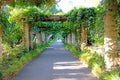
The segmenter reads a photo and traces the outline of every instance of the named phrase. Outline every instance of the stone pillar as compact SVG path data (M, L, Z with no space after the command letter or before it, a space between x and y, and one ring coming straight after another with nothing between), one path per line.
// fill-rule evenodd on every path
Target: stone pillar
M75 34L76 33L72 32L72 44L76 43L75 42Z
M106 11L104 17L104 32L105 30L104 35L104 44L105 52L104 56L106 67L107 70L116 69L116 68L120 68L120 56L118 54L118 38L117 40L118 34L118 27L115 21L115 16L112 14L115 13L116 15L116 7L117 3L116 5L116 0L114 0L111 2L110 0L106 0L105 4L108 5L109 3L109 6L105 6L107 10Z
M67 43L70 44L70 34L68 34L67 37Z
M40 34L41 33L37 32L36 35L37 44L39 45L41 43L40 40Z
M42 39L43 41L42 36L42 32L40 32L40 40L41 44L43 42Z
M45 39L45 33L43 32L41 32L42 36L42 42L46 42Z
M30 25L29 28L29 41L30 49L33 49L33 40L32 42L33 33Z
M30 40L29 35L30 31L29 33L29 28L28 24L24 24L23 27L23 33L24 31L23 39L23 43L29 51L30 47L30 43L29 45L30 41L29 38Z
M81 27L81 50L83 50L86 45L87 47L87 31L83 25Z
M80 33L81 35L80 29L78 29L76 30L77 34L77 41L80 49L81 41L81 37Z
M65 36L64 41L65 39L65 43L67 43L67 36Z
M1 17L1 12L2 14L1 6L0 9L0 59L2 55L2 28ZM2 1L1 4L0 6L2 5Z
M2 34L1 23L0 25L0 59L2 55Z

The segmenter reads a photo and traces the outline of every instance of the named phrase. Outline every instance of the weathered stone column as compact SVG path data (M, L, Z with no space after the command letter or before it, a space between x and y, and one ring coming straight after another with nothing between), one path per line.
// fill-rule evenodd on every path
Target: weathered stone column
M71 36L72 39L72 44L76 43L75 42L75 34L72 30L72 35L71 33L72 37Z
M37 44L39 45L41 43L40 40L40 34L41 33L37 32L36 35Z
M77 42L79 46L79 50L80 49L81 41L81 32L80 31L82 30L78 29L76 30L77 34Z
M2 55L2 32L1 23L0 25L0 59Z
M107 9L104 16L104 32L105 30L104 35L104 44L105 52L104 57L107 71L108 70L110 70L116 68L120 68L120 56L118 54L118 41L117 36L118 38L118 33L117 29L118 29L117 25L115 21L115 15L114 17L113 13L116 13L116 8L114 7L118 4L116 4L116 0L114 0L111 2L110 0L106 0L105 4L108 5L109 3L109 6L106 6Z
M1 20L1 16L2 10L1 12L1 7L0 8L0 59L2 55L2 25ZM2 4L0 5L0 6L2 6Z
M29 33L29 28L28 24L23 24L23 33L24 31L23 39L23 43L29 51L30 47L30 41L29 38L30 40L29 35L30 31Z
M64 41L65 39L65 43L67 43L67 36L65 36Z
M70 34L68 34L67 37L67 43L70 44Z
M45 33L43 32L41 32L42 36L42 42L46 42L45 37Z
M66 43L68 43L68 33L66 36Z
M42 36L42 32L40 32L40 40L41 44L43 42L42 39L43 41Z
M33 33L31 27L31 25L29 25L29 45L30 45L29 49L33 49L33 40L32 42Z
M83 50L86 45L87 47L87 31L83 25L81 27L81 50Z

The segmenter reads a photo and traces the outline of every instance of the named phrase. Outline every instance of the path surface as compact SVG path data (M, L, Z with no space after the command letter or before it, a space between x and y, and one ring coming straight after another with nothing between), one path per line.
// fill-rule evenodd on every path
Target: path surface
M63 47L61 42L55 42L44 51L43 50L42 54L37 57L24 66L22 70L19 72L13 80L99 80L93 76L88 68L87 69L83 63L82 65L82 62L77 60L72 54Z

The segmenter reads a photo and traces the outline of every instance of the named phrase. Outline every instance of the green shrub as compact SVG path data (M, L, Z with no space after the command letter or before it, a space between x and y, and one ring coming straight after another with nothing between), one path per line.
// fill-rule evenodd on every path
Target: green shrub
M0 80L2 79L3 75L2 76L2 71L0 71Z
M79 56L82 61L88 64L89 61L92 57L93 53L91 53L89 49L85 48L84 48L83 52L82 50L80 55L81 56Z
M107 71L101 74L100 79L101 80L120 80L120 70L116 69L115 70L109 71Z
M28 51L26 51L26 48L22 45L18 46L17 46L13 48L9 48L9 49L4 51L3 54L2 58L3 56L2 60L3 58L2 62L2 66L4 66L4 70L6 67L6 69L10 67L10 66L14 64L14 61L19 61L20 58L25 55Z
M72 52L73 52L74 55L78 58L79 58L80 52L76 49L79 48L75 45L68 44L64 43L64 47L65 45L68 49L69 50Z
M104 58L101 56L97 54L93 54L91 59L89 60L88 64L90 68L91 68L93 73L97 76L98 76L103 72L105 65Z
M104 68L105 64L104 59L100 54L99 56L96 52L96 54L93 54L93 57L89 60L89 64L88 62L90 68L91 68L95 67L92 65L96 63L97 64L102 68Z

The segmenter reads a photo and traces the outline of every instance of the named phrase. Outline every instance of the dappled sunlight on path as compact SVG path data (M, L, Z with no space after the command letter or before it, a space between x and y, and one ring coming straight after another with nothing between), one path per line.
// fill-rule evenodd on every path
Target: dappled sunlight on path
M63 47L61 42L56 42L54 43L50 46L46 48L46 50L42 52L42 54L37 57L27 64L25 66L16 76L14 80L98 80L98 79L94 77L91 73L91 71L87 68L85 64L82 64L82 62L78 60L68 51Z
M68 62L70 61L62 62L55 62L54 65L53 70L54 68L54 74L53 72L54 79L52 80L98 80L92 77L93 76L90 71L87 67L87 65L83 64L79 61L75 60L77 61L72 61Z

